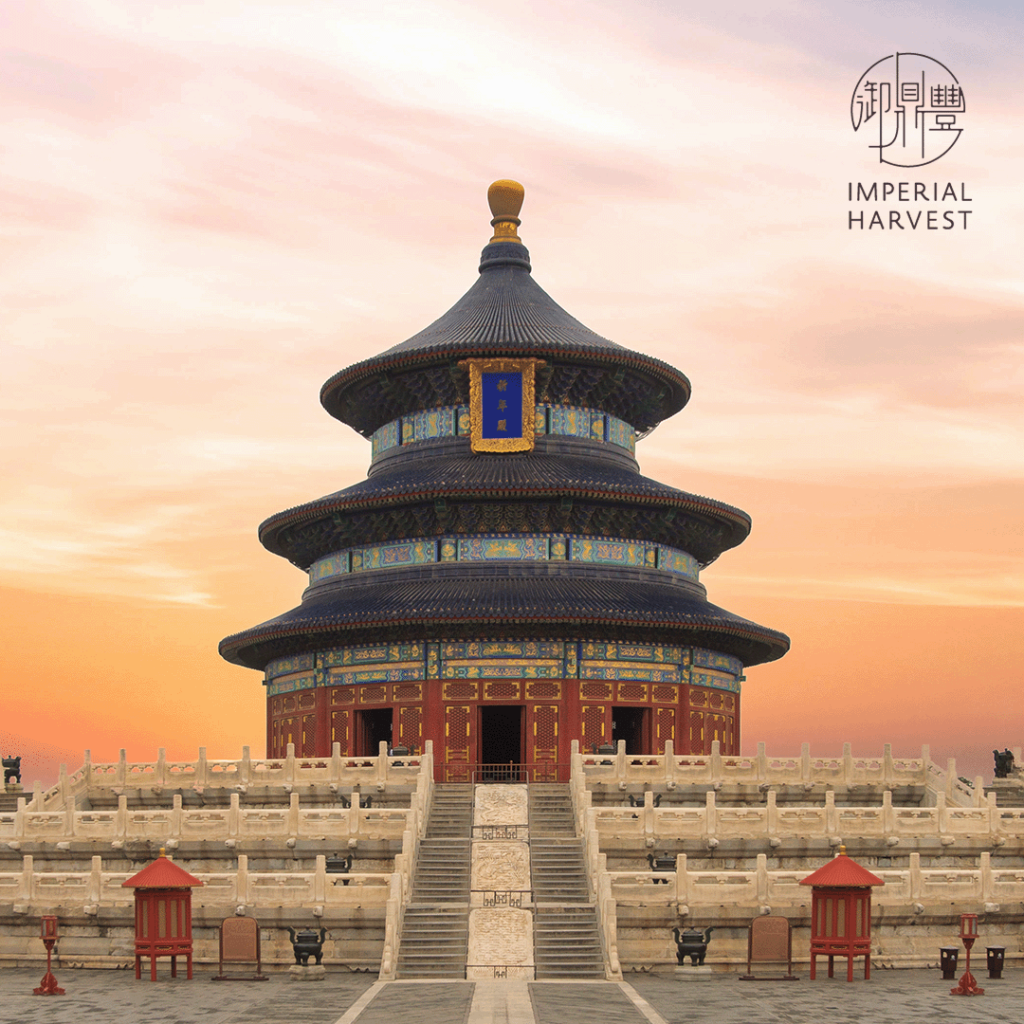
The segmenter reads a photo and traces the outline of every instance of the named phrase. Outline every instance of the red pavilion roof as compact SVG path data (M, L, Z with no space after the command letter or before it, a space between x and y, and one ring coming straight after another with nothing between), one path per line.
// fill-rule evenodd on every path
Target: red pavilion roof
M200 886L204 884L201 880L179 867L162 852L159 857L136 874L122 883L122 887L151 888L179 888Z
M853 860L843 850L835 858L799 882L803 885L837 887L859 887L885 885L884 880L873 874Z

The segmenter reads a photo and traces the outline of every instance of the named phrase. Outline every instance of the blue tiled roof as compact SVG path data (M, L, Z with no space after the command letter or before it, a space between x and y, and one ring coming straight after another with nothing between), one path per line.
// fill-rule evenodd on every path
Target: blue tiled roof
M219 645L222 656L235 663L258 669L285 652L400 636L433 639L473 636L514 637L583 637L591 630L604 639L636 639L654 637L671 644L696 644L739 657L747 666L776 659L788 651L789 638L706 602L698 585L680 583L655 570L594 570L590 567L544 566L493 567L435 566L395 570L368 578L347 578L336 586L311 588L300 606L258 626L227 638Z

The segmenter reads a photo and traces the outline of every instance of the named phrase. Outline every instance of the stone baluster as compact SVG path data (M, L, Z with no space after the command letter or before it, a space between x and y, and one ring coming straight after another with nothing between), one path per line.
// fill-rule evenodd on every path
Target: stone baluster
M627 776L627 765L626 744L625 740L618 740L616 746L617 748L615 756L615 774L617 781L621 784L625 783Z
M115 818L115 837L123 841L128 839L128 801L127 794L121 793L117 799L117 810ZM177 831L173 829L173 814L172 816L172 831L175 836L180 835L180 827ZM175 794L176 798L180 804L180 794Z
M207 756L206 747L199 747L198 756L195 766L195 784L204 787L208 785L209 779Z
M287 784L294 785L296 780L296 769L295 748L294 743L289 742L286 746L284 781Z
M714 790L709 790L706 795L706 802L705 813L706 817L705 826L705 833L708 840L717 839L717 815L715 794Z
M336 741L332 743L332 748L330 766L330 780L331 784L336 786L341 783L343 767L342 769L341 747L340 742Z
M236 883L235 902L241 905L248 905L252 902L249 897L249 883L248 856L241 853L238 857L238 863L236 875Z
M767 833L769 837L774 837L778 835L778 820L777 795L775 790L769 790L766 795L766 812L765 821Z
M831 837L838 834L838 811L835 804L835 791L830 789L825 791L825 826L826 834Z
M161 787L167 784L167 776L166 749L162 747L158 749L158 755L154 777L154 785Z
M987 799L984 790L984 777L979 775L974 778L973 784L974 798L975 806L982 807L987 805Z
M767 781L768 771L766 749L766 744L762 741L757 742L757 752L755 761L756 781L760 783Z
M250 746L244 745L242 748L242 755L238 765L238 778L239 784L247 786L251 780L251 763Z
M118 764L115 776L115 784L120 787L124 787L127 782L127 767L126 750L122 748L119 752L119 757Z
M351 838L357 836L360 830L360 818L361 794L358 786L353 786L351 795L351 799L348 816L349 822L349 834Z
M801 746L801 781L806 785L810 785L812 781L811 778L811 759L809 743L804 742Z
M721 782L723 777L723 770L721 753L719 740L713 740L711 746L711 776L714 782Z
M19 902L28 903L33 899L33 882L34 880L33 859L32 855L24 855L23 859L21 875L19 882L18 898Z
M666 786L669 790L673 790L677 784L677 766L673 740L668 738L665 742L663 757L664 777Z
M921 867L921 856L919 852L911 852L909 858L910 894L910 899L916 901L922 899L923 889L923 881Z
M767 855L763 853L757 854L756 865L756 887L758 903L762 906L767 905L769 900L769 875L767 865Z
M937 819L938 831L940 836L945 836L948 832L948 814L946 793L940 792L936 794Z
M236 838L240 836L242 832L240 801L240 793L234 792L229 795L228 834L229 838Z
M73 810L73 804L71 800L71 789L67 774L67 764L61 763L59 769L58 787L59 791L61 804L66 812L70 806Z
M892 745L888 743L883 745L883 759L882 784L887 787L895 784L895 773L892 752Z
M854 767L852 751L852 745L844 742L842 760L843 764L842 773L842 778L847 786L853 785L855 781L854 776Z
M981 889L981 898L987 902L995 902L994 876L991 863L991 854L988 850L980 853L979 864L979 869Z
M313 882L313 898L314 902L321 903L325 902L327 889L326 868L326 855L320 854L316 856L315 867Z
M896 834L896 817L894 808L892 802L892 794L891 790L885 789L882 795L882 823L883 835L887 838Z
M18 797L14 819L14 839L17 841L25 838L25 824L27 804L25 797Z
M85 904L91 904L95 907L100 903L102 895L102 856L91 856L91 868Z
M33 793L29 809L37 811L43 810L43 789L41 780L37 779L33 781Z
M289 805L287 831L290 838L297 840L299 831L299 794L293 791L289 796Z
M654 794L652 790L647 790L644 795L644 823L645 845L649 848L653 847L656 841Z
M675 882L676 888L675 897L681 912L683 907L690 907L690 883L687 865L687 854L678 854L676 858L676 878Z

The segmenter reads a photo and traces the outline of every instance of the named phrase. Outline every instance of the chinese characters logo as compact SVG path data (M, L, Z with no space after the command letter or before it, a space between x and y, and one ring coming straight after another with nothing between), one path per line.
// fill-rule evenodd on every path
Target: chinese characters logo
M963 130L957 122L965 110L963 90L955 76L940 62L920 53L897 53L881 59L868 68L857 83L851 102L851 120L855 131L865 130L870 148L877 149L881 163L902 167L920 167L936 161L951 149Z

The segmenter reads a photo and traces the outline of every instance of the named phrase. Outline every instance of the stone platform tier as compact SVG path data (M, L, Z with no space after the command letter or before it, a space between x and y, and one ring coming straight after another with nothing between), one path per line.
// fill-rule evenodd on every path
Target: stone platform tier
M676 963L669 933L674 926L716 926L708 962L738 967L745 959L746 926L766 909L791 919L797 961L807 949L808 895L797 883L833 855L839 843L887 884L875 892L874 959L882 965L919 966L936 961L938 947L954 941L960 912L978 913L985 942L1005 946L1010 963L1024 953L1024 809L1000 805L995 795L932 763L927 747L920 758L854 757L848 746L840 756L769 757L762 746L754 756L675 756L670 746L659 756L573 754L571 784L560 800L572 819L565 837L554 836L541 808L511 807L515 785L482 787L496 793L474 809L470 893L464 904L470 925L466 960L492 966L497 958L472 946L488 913L537 910L542 879L530 869L530 831L537 831L535 846L578 842L586 892L609 977L623 969L668 970ZM38 915L55 912L61 919L61 955L69 963L116 966L129 961L132 930L131 898L119 884L155 857L162 845L205 885L194 892L197 962L216 963L218 923L238 911L257 917L264 931L264 963L284 968L292 961L286 927L327 927L326 962L393 975L416 870L426 864L427 817L440 789L433 781L431 748L421 758L302 758L215 760L91 763L0 813L0 964L38 963L45 957L38 936ZM509 918L508 934L529 935L529 955L504 964L513 979L518 965L539 964L536 921L525 932ZM503 877L519 864L525 878Z

